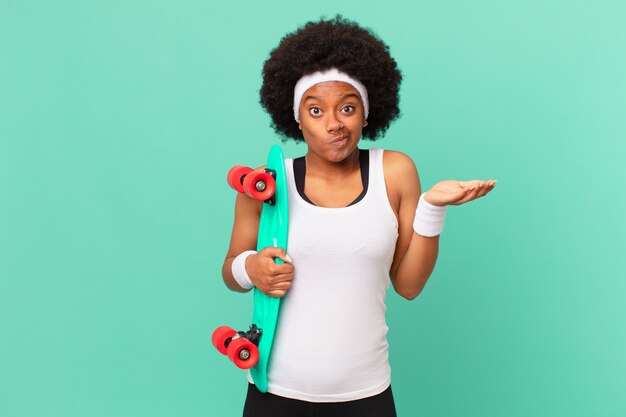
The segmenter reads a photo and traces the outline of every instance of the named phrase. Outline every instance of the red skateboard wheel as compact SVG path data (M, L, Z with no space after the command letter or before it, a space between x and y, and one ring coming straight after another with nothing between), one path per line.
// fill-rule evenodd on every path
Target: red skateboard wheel
M226 342L238 333L231 328L227 326L220 326L213 332L212 339L212 344L216 347L218 351L224 355L227 355L227 351Z
M253 172L246 175L243 182L243 188L245 193L249 196L257 200L265 201L274 195L276 188L276 184L274 178L269 173L263 172Z
M253 343L247 339L243 338L237 338L232 341L228 347L227 356L235 365L241 369L248 369L254 367L258 361L259 357L258 347Z
M243 183L245 176L254 170L252 168L240 165L237 165L232 167L229 171L227 175L227 183L234 189L239 192L244 192Z

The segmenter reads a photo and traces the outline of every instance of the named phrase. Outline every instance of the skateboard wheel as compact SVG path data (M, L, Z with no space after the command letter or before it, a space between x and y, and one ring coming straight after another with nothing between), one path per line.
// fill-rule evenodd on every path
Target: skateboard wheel
M276 188L276 184L274 179L268 172L253 172L246 175L243 182L243 188L245 193L252 198L263 201L267 200L274 195Z
M229 171L227 175L227 181L230 187L239 192L244 192L243 183L245 176L254 170L252 168L240 165L237 165L232 167Z
M228 357L239 369L248 369L254 367L258 361L259 357L258 347L246 338L237 338L232 341L229 346L227 352Z
M227 326L220 326L213 332L212 339L213 344L222 355L227 355L227 341L237 334L237 332L231 328Z

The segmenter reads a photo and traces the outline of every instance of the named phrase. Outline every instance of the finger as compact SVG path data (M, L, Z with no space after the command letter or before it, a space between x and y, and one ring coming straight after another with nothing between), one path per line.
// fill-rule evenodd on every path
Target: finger
M478 182L474 184L469 188L469 191L466 197L476 198L474 197L481 191L480 182Z
M274 279L278 279L279 276L280 278L281 279L293 279L293 269L276 269L272 274L272 275ZM282 264L285 265L290 265L288 264Z
M471 181L459 182L460 186L461 184L462 190L460 191L466 192L470 192L475 190L478 183L478 181L477 180L473 180Z
M489 193L495 186L495 181L487 181L483 195L485 195Z
M476 187L476 192L477 190L476 197L480 197L483 193L486 187L486 182L484 181L479 181Z
M479 192L479 197L481 197L487 194L492 190L495 185L495 181L491 180L487 181L485 181L480 193Z
M272 277L269 282L273 285L293 281L294 275L292 274L280 274L282 275L277 275Z
M461 200L456 203L456 205L458 205L463 204L476 198L480 190L477 188L475 188L467 193Z
M266 294L273 297L278 298L279 298L283 297L286 293L286 291L284 290L272 290L266 293Z
M271 290L274 291L274 290L281 291L285 291L289 289L292 285L291 281L283 281L285 282L280 282L275 284L271 286Z
M480 181L482 182L478 185L477 192L475 198L475 199L479 198L483 196L488 192L488 188L487 183L486 181Z
M459 205L483 196L491 190L495 184L495 181L491 181L471 180L473 181L458 182L467 186L459 193L461 198L453 203L455 205ZM493 186L489 186L490 183L493 183Z
M470 189L476 189L480 183L480 180L472 180L467 182Z
M471 199L467 200L470 201L474 199L480 198L487 194L492 188L489 184L489 181L481 181L478 185L475 191L476 191L475 195Z
M265 248L261 251L265 254L263 255L273 258L278 258L287 263L292 263L293 261L287 254L283 248L269 246Z
M271 275L292 274L293 274L294 268L295 267L291 264L287 263L276 263L272 261L270 265L268 267L268 271Z
M454 198L451 198L448 204L451 205L455 205L460 204L462 200L466 198L469 195L475 191L470 191L469 187L466 188L462 188L457 190L454 194Z
M473 182L473 186L471 186L475 189L479 189L483 187L485 182L486 181L478 180L474 180Z

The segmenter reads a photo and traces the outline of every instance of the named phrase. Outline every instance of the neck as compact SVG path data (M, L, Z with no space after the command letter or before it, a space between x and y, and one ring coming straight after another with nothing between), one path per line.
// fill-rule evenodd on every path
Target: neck
M311 175L312 176L322 178L326 180L340 180L360 169L359 154L359 150L357 146L348 157L341 161L337 162L329 161L321 158L313 153L309 150L305 156L307 176Z

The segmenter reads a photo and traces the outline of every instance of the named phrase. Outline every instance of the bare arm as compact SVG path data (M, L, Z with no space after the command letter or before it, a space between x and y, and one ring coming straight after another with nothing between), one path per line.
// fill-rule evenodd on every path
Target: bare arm
M417 297L423 289L427 281L433 272L438 255L439 236L430 237L426 237L413 233L410 243L402 262L398 266L395 277L394 287L397 292L404 297L411 300Z
M257 236L258 232L260 215L262 207L262 202L249 197L242 193L237 193L235 204L235 216L230 245L223 265L222 272L224 281L228 288L234 291L241 292L245 292L249 291L240 286L233 277L232 270L232 263L236 256L247 250L256 250Z
M396 292L407 299L413 299L417 297L424 287L434 268L438 254L438 248L439 236L431 237L424 237L415 233L413 229L413 222L421 190L418 172L411 158L399 152L391 151L385 151L385 171L386 181L391 192L392 204L398 207L398 230L399 234L394 257L390 272L392 283Z
M235 205L235 217L230 244L222 269L223 280L229 289L239 292L245 292L249 291L240 286L232 275L232 263L237 256L246 250L256 250L260 218L263 203L242 193L237 193ZM276 297L282 297L290 287L293 276L294 266L290 263L290 259L282 248L267 247L261 250L257 254L249 256L246 260L245 268L253 284L265 294ZM275 263L274 258L279 258L287 263L279 265ZM256 170L262 170L264 166Z
M390 274L394 288L399 294L408 299L415 299L422 290L434 269L438 254L439 235L431 237L425 237L413 232L413 222L421 191L419 177L413 161L407 156L399 152L387 151L385 158L385 174L392 205L398 206L399 236ZM460 205L484 196L495 188L496 180L477 180L465 181L445 180L434 185L425 196L426 203L441 206Z

